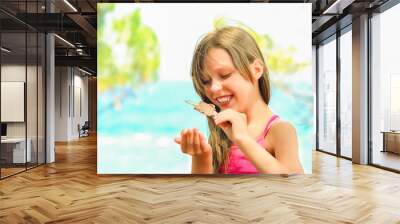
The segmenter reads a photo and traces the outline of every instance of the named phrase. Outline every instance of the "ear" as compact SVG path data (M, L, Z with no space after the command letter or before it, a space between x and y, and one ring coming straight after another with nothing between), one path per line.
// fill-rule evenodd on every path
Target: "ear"
M256 58L250 66L253 78L255 79L253 80L258 80L262 75L264 71L263 63L262 62L260 59Z

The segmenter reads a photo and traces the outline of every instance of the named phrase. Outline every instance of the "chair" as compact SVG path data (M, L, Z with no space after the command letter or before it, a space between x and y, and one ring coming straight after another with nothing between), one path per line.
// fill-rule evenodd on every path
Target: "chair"
M78 125L79 134L79 138L82 137L87 137L89 135L89 131L90 127L89 121L85 121L84 125L80 127L80 125Z

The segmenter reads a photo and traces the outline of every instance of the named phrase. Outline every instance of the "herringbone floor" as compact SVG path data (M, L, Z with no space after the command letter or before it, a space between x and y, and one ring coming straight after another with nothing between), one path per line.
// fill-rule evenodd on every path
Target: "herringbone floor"
M178 223L386 223L400 223L400 175L368 166L351 165L351 162L318 152L314 152L313 175L293 176L237 176L233 177L201 176L97 176L96 171L96 137L91 137L67 144L56 144L56 163L40 167L0 181L0 223Z

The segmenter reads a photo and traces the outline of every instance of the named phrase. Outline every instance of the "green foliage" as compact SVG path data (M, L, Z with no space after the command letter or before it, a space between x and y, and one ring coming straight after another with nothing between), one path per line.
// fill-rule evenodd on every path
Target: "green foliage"
M292 56L289 54L291 53L290 49L286 50L284 49L275 49L277 50L271 51L268 55L267 62L270 69L276 74L292 74L302 70L310 64L306 62L296 62Z
M158 78L158 71L160 63L160 58L158 38L152 29L142 23L141 19L140 10L135 11L122 17L107 21L107 14L114 14L114 4L99 4L99 14L98 19L99 25L98 30L98 70L99 74L98 81L98 87L100 92L124 86L128 86L134 89L143 84L156 81ZM123 64L117 64L116 55L124 53ZM110 46L122 46L127 50L124 52L118 52ZM106 33L106 30L112 33ZM111 38L114 34L115 38Z
M115 7L114 4L98 4L98 22L97 20L98 27L97 31L98 43L97 49L98 59L97 57L98 63L98 73L100 74L98 77L100 89L102 89L102 84L108 82L112 79L111 74L113 74L115 70L114 62L111 57L112 53L112 50L109 44L105 40L104 36L105 30L105 18L107 14L113 11Z

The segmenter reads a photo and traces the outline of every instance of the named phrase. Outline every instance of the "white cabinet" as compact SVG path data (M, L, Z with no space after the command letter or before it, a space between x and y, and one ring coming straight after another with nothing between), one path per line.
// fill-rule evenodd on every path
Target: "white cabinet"
M20 163L31 162L32 160L32 154L31 152L32 142L30 138L27 139L27 149L25 152L25 138L9 138L5 139L1 140L2 147L7 147L7 148L11 147L12 151L12 163ZM27 161L24 160L27 159Z

